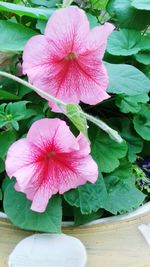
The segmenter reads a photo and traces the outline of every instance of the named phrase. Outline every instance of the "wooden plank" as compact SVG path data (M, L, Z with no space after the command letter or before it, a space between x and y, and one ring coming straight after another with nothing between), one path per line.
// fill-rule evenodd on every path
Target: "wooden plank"
M74 236L80 239L85 245L87 249L88 255L88 262L87 267L150 267L150 248L141 234L138 229L138 226L143 223L150 223L150 212L141 216L123 221L115 222L103 223L98 225L88 226L84 226L76 228L73 227L63 228L63 232L70 235ZM18 242L22 239L34 233L33 232L25 231L18 228L13 225L6 219L0 219L0 267L7 267L7 262L8 256Z

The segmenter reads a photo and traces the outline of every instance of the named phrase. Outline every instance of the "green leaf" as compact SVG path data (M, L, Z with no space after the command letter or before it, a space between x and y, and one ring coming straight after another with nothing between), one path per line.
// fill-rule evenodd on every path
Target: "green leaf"
M91 214L82 214L79 208L74 208L74 214L75 226L77 226L88 223L95 220L100 218L103 214L104 212L101 208L100 210L96 212L92 212Z
M118 96L118 98L116 100L116 105L120 108L121 112L126 113L130 113L128 112L134 113L138 113L141 108L141 103L147 103L145 102L149 101L149 97L148 94L144 93L143 94L135 96Z
M28 118L33 116L35 113L33 115L32 111L31 114L27 116L27 110L26 105L30 102L28 101L18 101L20 102L10 103L8 104L6 108L6 114L11 115L13 120L20 121L20 120Z
M109 38L107 48L107 50L110 54L120 56L127 56L135 54L141 50L139 44L141 39L141 35L139 31L132 30L128 29L121 29L118 31L113 31Z
M91 29L97 26L100 26L100 24L95 16L92 15L88 13L85 14L87 15L90 25L90 27Z
M85 117L81 114L80 115L80 111L82 111L82 110L79 105L73 104L68 104L66 110L67 108L67 116L77 128L80 132L82 132L87 138L87 122Z
M127 178L120 178L111 174L111 176L109 176L105 177L105 181L107 189L108 195L107 201L106 201L105 205L105 209L110 212L116 215L118 213L122 213L129 212L139 207L143 202L146 196L141 191L136 188L135 183L135 178L131 177Z
M37 34L36 32L31 29L25 27L25 26L7 21L3 20L0 20L0 31L1 35L0 42L0 50L5 51L5 50L12 51L22 51L27 41L33 36Z
M120 165L119 160L120 159L122 158L126 155L127 151L127 146L125 142L120 143L120 144L110 139L108 135L100 130L100 129L94 126L89 128L89 137L91 141L91 152L93 157L97 163L101 172L105 172L107 173L111 172Z
M91 5L92 9L97 9L98 10L105 9L108 2L108 0L90 0Z
M11 103L11 101L8 105L4 104L0 105L0 128L4 128L2 127L11 125L14 129L18 131L19 130L19 126L18 121L32 117L34 115L36 115L36 111L31 109L27 109L26 106L29 101L18 101L20 102Z
M128 147L128 158L130 162L135 162L136 160L137 154L141 152L143 147L143 141L138 135L135 131L132 124L130 120L126 118L122 119L124 120L120 120L121 124L121 128L120 133L122 137L126 140Z
M140 52L134 56L137 61L145 65L149 65L150 63L150 51L142 51L144 52Z
M20 85L18 90L18 94L20 98L22 98L26 95L33 92L31 89L23 85Z
M150 36L148 35L143 35L141 39L140 46L141 50L150 50Z
M33 18L37 18L41 19L46 20L52 15L55 10L54 8L48 8L50 9L44 8L36 8L28 7L21 5L9 3L1 2L0 0L0 11L5 11L14 13L20 16L28 16Z
M4 192L7 187L10 183L11 182L9 177L7 176L3 179L2 186L2 192Z
M54 7L62 2L60 1L62 0L56 0L58 1L54 0L31 0L32 3L36 5L43 6L50 8Z
M106 63L105 62L109 77L109 84L108 93L121 94L123 94L131 96L139 95L150 91L150 80L140 71L136 68L130 65L124 64L114 64Z
M142 10L150 10L150 0L133 0L131 4L134 8Z
M131 177L133 174L132 168L132 164L126 159L128 158L124 158L120 160L120 164L118 168L114 170L113 175L114 176L116 176L122 179Z
M2 190L0 188L0 201L3 199L2 194Z
M98 209L103 208L107 197L107 193L104 181L102 175L99 175L99 177L96 183L95 184L87 183L84 185L80 186L76 189L71 190L65 193L64 196L65 200L72 206L74 206L78 208L80 208L82 214L89 214L93 212L96 212Z
M144 139L148 141L150 141L150 105L148 104L144 104L141 106L141 110L135 115L133 120L134 126L135 129L138 134Z
M10 93L5 90L2 90L0 87L0 100L20 100L20 97L14 94Z
M44 34L45 29L47 22L43 20L39 19L37 20L36 29L40 30L41 33Z
M16 135L13 131L9 130L11 131L4 131L0 132L0 157L3 159L5 159L6 154L8 149L13 142L14 144L14 142L16 139Z
M0 159L0 173L2 173L5 169L5 165L3 160L2 159L1 157Z
M48 205L46 209L43 213L34 212L30 209L31 203L26 197L23 193L18 192L14 190L14 181L7 186L7 187L4 192L4 210L10 220L17 226L24 229L29 230L48 232L58 233L61 231L62 209L61 204L61 200L60 196L53 196L49 201Z
M132 5L132 1L130 0L110 0L107 6L107 10L109 14L117 19L116 23L122 28L134 29L141 30L143 29L149 24L150 20L150 13L146 11L142 11L135 9Z

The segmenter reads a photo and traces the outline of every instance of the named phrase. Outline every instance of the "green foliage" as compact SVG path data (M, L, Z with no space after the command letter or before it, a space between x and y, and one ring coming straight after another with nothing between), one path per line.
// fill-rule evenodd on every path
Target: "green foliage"
M130 96L140 95L142 93L146 93L150 91L150 80L139 70L133 66L125 64L114 64L106 63L106 67L109 75L109 86L108 91L109 93L118 94L124 94Z
M150 10L150 0L133 0L131 4L131 5L137 9L144 10Z
M74 216L75 226L76 226L88 223L93 221L94 220L99 219L103 214L104 213L102 209L98 210L100 211L89 213L91 214L82 214L79 208L75 208L74 211Z
M134 126L135 129L138 134L144 139L148 141L150 141L150 108L149 104L145 104L144 106L144 103L141 107L141 110L135 115L133 120Z
M135 59L139 62L145 65L150 65L150 51L142 51L144 52L140 52L135 55Z
M6 130L8 131L4 131L0 132L0 157L3 159L5 159L6 154L8 149L13 142L14 144L15 139L16 141L16 136L15 132L11 130Z
M142 151L143 147L143 140L141 138L135 131L132 123L131 120L125 117L124 118L122 121L120 118L120 124L119 131L122 137L125 139L128 146L128 150L127 155L129 162L135 162L138 154Z
M90 27L91 29L95 27L100 25L100 24L95 16L92 15L88 13L85 15L87 15L90 25Z
M54 9L36 8L28 7L21 5L16 5L16 4L1 2L0 0L0 11L5 11L14 13L20 16L29 16L29 17L41 19L46 20L51 16L54 11Z
M147 103L147 102L149 99L149 97L147 93L142 93L144 94L141 94L133 96L119 95L117 99L116 100L116 104L120 109L123 113L127 113L132 112L130 113L135 113L139 112L139 111L141 108L141 103Z
M115 55L120 55L127 56L135 54L140 51L140 46L139 44L141 39L141 35L139 31L127 29L120 29L119 31L115 31L110 35L107 47L107 50L110 54Z
M57 5L61 3L61 0L31 0L31 4L32 3L38 6L43 6L49 8L55 7Z
M104 207L107 196L107 193L105 185L103 178L101 174L99 174L99 177L96 183L94 184L88 183L84 184L86 185L80 186L78 188L65 193L64 196L65 200L72 206L74 206L78 208L80 208L82 214L90 214L99 210L99 209Z
M56 196L52 197L44 213L40 213L34 212L30 209L31 203L25 196L23 193L17 192L14 189L14 181L9 183L9 184L6 188L4 194L4 210L6 214L7 214L9 218L15 225L27 230L41 231L54 233L58 233L61 231L62 209L61 204L61 200L60 196Z
M5 170L5 166L4 162L0 156L0 173L1 173Z
M10 102L8 105L4 104L0 105L0 128L6 127L9 128L11 127L18 131L19 130L19 126L18 121L32 117L34 115L36 115L36 111L31 109L27 110L26 106L28 102L29 101L18 101L20 102L12 103Z
M1 34L0 43L0 50L5 51L22 51L26 43L32 36L36 35L36 32L31 29L19 24L14 23L9 21L1 20L0 21L0 30Z
M116 23L120 28L124 28L140 30L144 29L150 22L150 13L146 11L142 11L135 9L132 5L132 1L130 0L111 0L108 2L107 9L107 10L111 16L115 18Z
M9 92L5 91L1 89L0 90L0 100L5 100L3 101L10 100L19 100L20 98L20 97L16 95Z
M101 172L105 172L108 173L112 171L119 166L119 159L123 158L126 155L127 151L127 146L125 142L123 142L120 144L116 143L115 141L111 140L107 134L103 132L98 128L94 126L89 129L89 135L91 142L91 152L93 157L97 163ZM106 147L108 148L110 149L106 149Z
M98 10L105 9L106 6L108 2L108 0L89 0L90 5L91 3L91 8L94 9Z
M2 190L0 188L0 202L2 199Z
M47 22L43 20L39 19L37 20L36 29L40 30L41 34L44 34L44 32L46 25Z
M141 191L136 188L135 183L135 178L131 177L125 178L123 176L119 177L112 174L109 176L105 177L105 181L107 189L108 195L107 200L105 205L105 209L114 214L121 213L125 213L133 210L137 208L144 201L145 197L145 196Z

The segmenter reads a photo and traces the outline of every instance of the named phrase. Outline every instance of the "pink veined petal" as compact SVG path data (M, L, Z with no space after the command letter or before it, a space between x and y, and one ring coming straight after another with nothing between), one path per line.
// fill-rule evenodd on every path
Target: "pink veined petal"
M32 203L31 208L33 211L42 212L44 212L48 204L50 197L51 199L52 194L55 194L56 192L54 190L52 191L46 188L46 186L41 186L37 191L34 196L33 199Z
M28 185L29 184L30 184L32 179L35 180L39 179L38 178L38 168L36 163L34 163L23 167L19 169L15 172L14 172L13 176L15 177L17 181L17 185L16 185L19 191L24 192L26 188Z
M90 31L88 36L85 42L85 50L93 51L98 50L100 60L101 59L102 59L104 55L107 43L107 40L109 36L115 28L111 23L105 23L104 25L100 26L98 26L94 28Z
M106 72L102 66L100 59L103 55L107 40L107 38L113 28L112 24L106 23L103 26L97 27L89 33L89 28L88 21L84 12L75 6L63 9L57 10L50 19L46 28L46 36L39 35L31 38L25 47L23 55L23 69L24 73L27 73L30 82L41 89L67 103L79 103L81 99L84 103L92 104L96 104L109 97L107 93L105 92L108 84L108 78ZM77 52L70 49L70 44L73 48L73 44L78 44L78 48L80 48L74 59L66 59L66 56L71 52ZM55 103L49 101L49 105L51 106L53 111L61 112ZM61 24L66 34L62 31L59 35L60 27L59 22ZM81 25L77 25L79 21ZM79 42L81 38L83 42ZM63 20L65 23L61 23ZM67 32L66 29L70 29Z
M78 57L78 58L73 60L69 62L64 62L64 66L57 76L52 79L49 84L49 87L52 88L56 86L57 90L55 96L67 103L79 103L80 100L86 103L94 105L110 97L106 92L108 84L108 76L105 68L102 63L100 59L98 50L96 51L91 51L86 52ZM61 111L56 105L49 102L49 104L53 109L53 111Z
M49 152L46 150L50 148L55 151L56 151L57 149L58 153L63 152L69 152L79 150L79 146L77 141L73 134L71 132L69 128L64 121L63 121L59 119L45 119L47 118L36 121L33 125L32 125L27 135L27 139L31 142L42 151Z
M55 96L57 91L56 84L53 86L51 86L51 79L55 79L54 78L59 72L59 65L54 63L56 63L60 61L60 59L65 55L61 55L60 51L57 51L57 48L52 45L49 41L46 36L42 35L38 35L31 38L27 43L24 49L23 56L23 73L28 75L29 81L31 83L32 83L39 88L45 91L48 91L48 93ZM42 95L41 95L44 99L46 97Z
M45 173L43 181L42 181L34 195L32 204L31 209L35 211L42 212L45 210L48 203L48 201L51 197L53 195L59 192L61 194L69 190L77 187L84 184L88 181L95 183L97 179L98 175L98 170L97 166L95 162L90 155L80 159L73 154L75 153L68 153L70 154L65 154L59 155L57 159L50 163L46 173Z
M77 150L76 156L81 157L89 155L90 151L91 151L90 147L90 143L84 135L80 133L77 138L80 148L78 152Z
M95 183L98 177L98 168L96 163L89 154L88 156L81 158L75 154L73 152L71 157L71 154L70 157L73 165L72 168L72 172L66 171L66 178L60 183L59 184L59 193L62 194L65 192L66 192L71 189L76 188L81 185L85 184L88 181L92 183Z
M84 42L86 37L89 32L89 23L84 11L74 6L70 6L72 7L58 9L51 17L48 22L45 31L45 35L49 37L55 44L55 46L59 47L61 50L63 47L64 52L68 54L68 53L73 52L77 52L77 53L82 50Z
M24 188L20 187L17 181L14 186L15 190L19 192L25 193L27 198L27 199L32 200L35 194L36 190L32 185L31 187L29 182L28 185Z
M85 103L93 105L98 103L110 97L106 92L108 85L108 76L105 68L100 59L98 50L96 51L88 51L81 55L76 59L69 62L69 66L65 73L65 68L60 72L58 76L55 76L56 81L51 80L51 86L56 85L57 91L56 97L68 103L78 103L80 100ZM54 111L57 110L55 105L52 105Z
M49 48L49 44L47 38L43 35L38 35L33 37L26 43L23 54L23 63L22 65L23 69L23 73L25 74L27 73L28 75L28 72L32 74L31 81L35 79L37 74L36 72L36 68L41 68L40 70L44 69L45 72L45 69L49 63L49 61L51 57L51 53Z
M108 77L107 72L104 66L99 57L99 55L98 51L93 51L89 52L86 52L79 57L77 61L74 62L74 66L70 71L70 75L68 72L68 77L64 82L64 87L69 89L69 87L71 91L76 91L80 100L85 103L89 104L94 105L108 98L109 98L109 96L106 92L106 90L108 86ZM69 86L69 80L70 82L69 75L71 78L71 74L74 79L72 77L72 86ZM64 90L59 90L60 94Z
M25 166L29 166L33 161L35 158L36 153L37 155L37 150L33 151L33 148L25 138L24 138L17 141L11 145L8 151L7 156L5 163L6 171L9 177L12 178L17 170Z
M73 67L71 62L63 58L67 55L66 54L62 55L60 51L56 51L57 49L53 43L53 42L49 41L46 36L38 35L30 39L25 47L23 55L23 72L28 75L29 81L39 88L54 96L58 97L59 99L64 101L67 103L73 102L74 103L79 103L79 97L76 91L69 89L72 85L74 77L72 71L71 71ZM52 108L56 110L56 104L49 104L55 108ZM40 94L42 97L44 95ZM57 109L59 112L59 107Z

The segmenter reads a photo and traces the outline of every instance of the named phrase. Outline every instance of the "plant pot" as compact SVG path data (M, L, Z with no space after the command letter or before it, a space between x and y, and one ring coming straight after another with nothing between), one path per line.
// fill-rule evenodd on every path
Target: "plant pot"
M88 262L87 267L107 267L111 265L111 267L146 267L150 266L150 248L149 246L138 229L138 225L150 223L150 203L147 203L135 211L130 213L126 215L121 215L97 220L85 225L78 227L73 227L71 223L63 223L62 231L66 234L71 235L80 239L87 248L88 258ZM1 213L0 218L0 267L7 267L8 256L18 242L24 238L28 236L33 234L33 232L27 231L22 230L16 227L9 221L5 215Z

